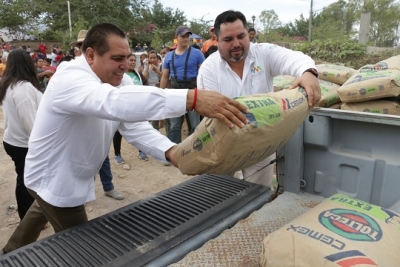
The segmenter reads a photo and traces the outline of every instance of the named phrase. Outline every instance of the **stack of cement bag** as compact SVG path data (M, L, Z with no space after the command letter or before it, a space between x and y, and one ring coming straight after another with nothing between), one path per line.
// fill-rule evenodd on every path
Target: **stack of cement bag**
M400 115L400 56L395 56L379 62L375 64L370 64L362 67L358 71L344 66L329 64L320 64L316 66L319 73L319 81L321 89L321 99L317 105L318 107L339 108L346 110L375 113L395 115ZM274 78L274 92L289 88L295 77L291 76L278 76Z
M317 105L319 107L340 108L340 100L339 95L337 91L340 87L343 84L357 71L351 68L346 67L338 65L330 64L321 64L317 66L319 74L319 82L321 90L321 99ZM275 77L273 81L274 91L276 92L284 89L288 89L293 81L295 80L295 77L286 75Z
M344 110L347 110L385 114L394 115L400 115L400 103L399 99L400 91L400 56L395 56L372 65L367 65L361 68L338 89L339 97L344 104L340 108Z
M322 107L336 108L340 108L341 102L339 97L338 90L351 76L357 72L356 70L348 67L338 65L330 64L320 64L316 66L319 73L319 80L321 91L321 99L317 106Z

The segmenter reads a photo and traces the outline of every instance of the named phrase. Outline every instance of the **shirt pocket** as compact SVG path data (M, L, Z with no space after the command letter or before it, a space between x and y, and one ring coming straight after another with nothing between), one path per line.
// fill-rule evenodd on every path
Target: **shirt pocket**
M264 71L259 71L252 75L251 80L251 94L264 93L269 91L271 90L265 87L267 87L267 83Z
M84 197L89 194L89 189L90 191L91 186L94 182L95 173L93 165L84 164L77 162L71 162L72 172L76 181L74 190L75 192L75 196L79 198Z

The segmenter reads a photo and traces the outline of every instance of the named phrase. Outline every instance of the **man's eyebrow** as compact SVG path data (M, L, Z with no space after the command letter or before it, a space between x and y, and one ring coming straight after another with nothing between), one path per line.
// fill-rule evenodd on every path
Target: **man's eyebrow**
M124 54L121 54L117 55L111 55L110 58L123 58L128 57L132 54L122 55Z

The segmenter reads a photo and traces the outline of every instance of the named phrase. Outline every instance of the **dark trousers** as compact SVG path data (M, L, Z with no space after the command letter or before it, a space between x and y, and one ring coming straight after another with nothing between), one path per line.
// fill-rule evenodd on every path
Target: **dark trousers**
M10 252L16 249L36 241L47 222L50 222L56 233L80 224L87 222L88 220L84 205L76 206L78 207L63 208L53 206L45 201L36 194L36 191L28 190L35 199L35 200L24 218L17 227L5 246L2 250L6 253Z
M3 145L6 152L13 160L15 165L15 170L17 174L16 184L16 188L15 192L17 203L18 209L18 213L21 220L23 219L26 213L32 204L34 199L29 193L27 189L24 184L24 173L25 159L29 148L16 147L9 144L3 141Z
M120 131L116 131L116 133L114 135L113 140L113 144L115 156L120 155L121 155L121 147L122 135L118 132Z

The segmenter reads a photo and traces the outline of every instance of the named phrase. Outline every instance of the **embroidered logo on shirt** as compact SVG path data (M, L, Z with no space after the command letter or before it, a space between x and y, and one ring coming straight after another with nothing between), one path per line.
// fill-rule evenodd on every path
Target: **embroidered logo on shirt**
M259 66L255 66L251 71L252 74L255 74L260 72L263 71L261 67Z

